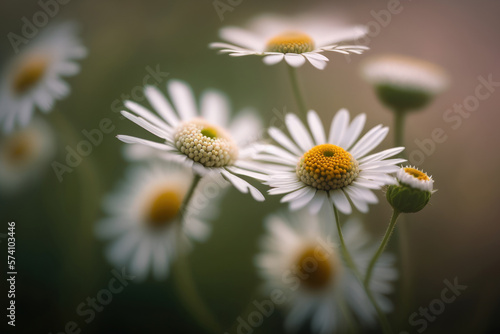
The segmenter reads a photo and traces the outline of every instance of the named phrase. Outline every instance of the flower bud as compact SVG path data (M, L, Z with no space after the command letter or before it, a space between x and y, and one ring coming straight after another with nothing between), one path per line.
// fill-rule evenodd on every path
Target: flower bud
M423 172L413 167L406 166L401 168L397 173L396 177L398 184L389 186L386 193L386 197L393 209L403 213L414 213L423 209L428 203L432 195L435 191L433 189L433 179Z

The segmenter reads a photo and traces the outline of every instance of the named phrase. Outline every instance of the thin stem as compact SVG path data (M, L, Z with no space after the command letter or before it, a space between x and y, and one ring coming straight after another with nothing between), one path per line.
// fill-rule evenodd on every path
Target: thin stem
M397 110L398 111L394 111L394 143L396 147L404 146L404 135L405 125L406 113L405 111ZM402 152L399 156L403 156Z
M202 326L211 332L218 333L221 331L218 323L201 297L199 293L189 265L186 249L183 248L185 243L183 241L184 237L182 230L183 219L180 219L180 226L176 226L178 251L178 255L173 272L180 296L186 308ZM196 188L202 178L201 176L195 175L190 187L185 197L181 206L180 212L183 217L184 215Z
M71 244L71 251L64 255L67 261L66 268L73 268L75 262L79 263L78 270L70 270L69 275L74 275L79 276L83 272L90 272L92 268L94 257L92 256L92 242L94 241L93 226L100 193L98 175L92 162L92 157L88 156L84 161L74 168L78 177L79 187L77 191L80 195L78 216L79 221L68 233L72 233L68 239L68 235L64 236ZM64 147L69 146L75 148L79 142L79 134L75 128L60 110L56 109L49 115L57 129ZM61 184L58 186L64 191L68 191ZM65 203L59 203L59 205L68 205ZM63 178L60 182L64 181L69 182ZM71 177L66 174L66 178Z
M377 251L374 255L369 264L365 278L365 286L369 286L370 281L373 271L375 265L378 259L385 249L395 228L398 216L400 215L400 212L394 209L390 222L389 226L388 226L383 239Z
M345 243L342 231L338 211L334 205L334 211L336 223L337 228L341 245L341 250L348 267L352 270L357 279L364 289L366 294L374 308L378 316L382 329L383 333L387 334L391 334L392 330L389 323L387 318L377 303L371 291L367 285L363 284L363 280L362 276L356 266L347 248Z
M291 66L287 65L288 71L293 92L299 111L298 115L304 120L306 119L307 111L307 110L300 88L297 76L297 72L295 68Z

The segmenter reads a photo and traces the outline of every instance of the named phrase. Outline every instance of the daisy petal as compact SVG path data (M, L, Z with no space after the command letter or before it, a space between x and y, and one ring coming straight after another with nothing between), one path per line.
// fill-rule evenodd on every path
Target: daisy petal
M313 147L313 141L306 128L295 114L286 114L285 120L288 130L295 142L303 151L306 151Z
M299 54L291 53L286 53L285 56L285 60L288 64L289 65L293 67L299 67L303 65L305 63L306 59L305 57Z
M318 115L315 111L311 110L310 109L307 116L309 127L313 135L316 145L325 144L326 140L324 129L320 119Z

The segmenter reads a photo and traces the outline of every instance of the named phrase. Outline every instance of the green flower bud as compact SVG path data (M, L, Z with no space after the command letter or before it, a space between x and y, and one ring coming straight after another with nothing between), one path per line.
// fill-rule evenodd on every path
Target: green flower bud
M381 102L392 110L400 112L405 111L403 112L421 109L427 105L436 95L444 90L448 84L448 78L444 71L439 67L433 64L414 58L393 55L374 58L365 63L362 69L362 73L366 80L374 86L377 95Z
M396 177L398 184L389 186L386 193L386 197L390 205L396 210L402 213L414 213L423 209L428 203L434 191L433 188L433 179L423 172L413 167L407 166L401 168L397 173Z

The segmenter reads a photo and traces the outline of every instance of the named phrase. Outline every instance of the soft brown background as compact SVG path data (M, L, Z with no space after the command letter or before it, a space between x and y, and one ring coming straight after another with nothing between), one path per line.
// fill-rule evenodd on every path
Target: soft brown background
M120 133L145 135L143 131L121 119L111 109L112 102L142 82L146 66L159 66L171 76L188 81L198 93L209 86L228 92L236 109L251 105L258 108L267 123L273 116L273 109L294 111L295 107L283 63L269 68L253 57L233 58L218 55L206 46L217 39L217 30L224 25L240 25L253 16L267 12L294 14L318 10L346 23L367 24L374 20L370 12L387 9L387 1L271 1L244 0L220 22L211 1L73 1L61 7L54 20L76 19L83 28L82 38L91 53L82 63L82 72L70 80L72 95L56 105L79 130L96 128L103 117L111 118L116 128L81 166L59 183L50 169L43 181L14 198L2 198L0 205L0 221L15 220L18 224L18 305L19 332L60 332L68 320L84 323L75 313L75 306L107 285L112 267L102 256L103 244L93 238L92 230L95 220L102 215L99 207L101 198L122 177L126 165L121 156L121 145L113 136ZM500 91L496 91L454 131L443 119L444 112L475 92L479 76L492 75L495 81L500 81L499 57L500 5L499 1L408 1L400 1L404 9L368 43L372 50L361 56L352 56L349 63L344 56L333 54L324 72L305 65L299 72L308 105L320 113L326 125L338 108L347 107L353 114L368 113L368 127L380 123L391 125L392 115L377 100L371 88L359 76L359 64L370 56L387 53L395 53L419 57L445 67L451 78L451 87L425 110L408 117L405 140L408 154L417 148L415 141L430 138L433 128L442 128L448 136L420 166L434 176L437 192L425 210L404 220L410 250L414 292L408 310L396 331L417 332L404 319L439 296L444 287L443 280L456 278L469 288L428 326L426 333L493 333L499 330L500 231L499 118ZM221 322L229 327L253 299L259 282L252 265L257 239L262 233L262 218L278 206L278 198L272 198L265 207L232 190L225 199L220 219L214 223L214 233L209 242L198 246L192 255L195 276L203 296ZM83 327L85 333L133 333L158 332L187 333L200 330L177 300L174 286L169 281L131 285L100 313L92 323ZM19 34L22 16L30 16L41 8L34 2L8 0L0 3L1 59L3 63L14 54L5 35L11 31ZM389 218L390 211L380 192L381 204L373 207L365 219L367 227L377 236L381 235ZM280 332L282 316L276 313L255 332ZM82 179L88 178L87 167L94 170L97 176L91 177L98 189L89 196ZM59 160L63 159L64 140L61 136ZM393 138L389 135L382 147L391 147ZM88 217L81 217L82 205Z

